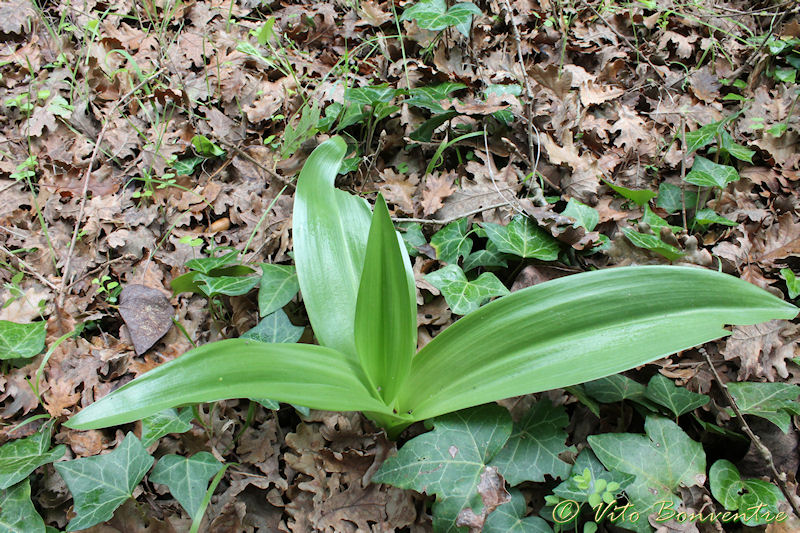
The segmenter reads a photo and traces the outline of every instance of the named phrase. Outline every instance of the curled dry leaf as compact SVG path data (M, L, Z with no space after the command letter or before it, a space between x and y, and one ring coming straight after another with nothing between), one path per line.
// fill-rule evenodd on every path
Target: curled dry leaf
M739 380L746 380L752 376L775 381L776 377L785 378L789 376L786 360L797 356L797 341L800 331L800 327L785 320L773 320L762 324L743 326L734 326L732 335L725 340L725 346L721 351L726 360L740 359Z
M134 284L125 286L120 295L120 313L127 327L137 355L143 354L167 333L172 326L172 318L174 314L174 310L167 297L159 290L142 285Z

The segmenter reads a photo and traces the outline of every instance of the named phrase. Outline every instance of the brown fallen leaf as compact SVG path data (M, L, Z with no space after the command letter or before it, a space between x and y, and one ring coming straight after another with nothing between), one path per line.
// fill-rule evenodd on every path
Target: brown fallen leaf
M800 327L785 320L773 320L760 324L734 327L732 335L725 340L725 345L721 352L726 360L740 359L739 379L744 380L752 376L764 378L775 382L776 375L786 379L789 375L786 365L786 360L796 356L797 340Z
M143 354L168 332L172 325L174 310L167 297L159 290L139 284L127 285L121 292L119 311L127 327L137 355Z
M440 209L443 205L442 200L450 196L456 189L452 187L456 177L456 173L451 171L446 173L428 176L425 185L425 189L422 194L422 204L424 216L431 215Z
M456 520L456 526L469 527L470 533L478 533L483 530L484 523L489 514L502 504L511 500L510 495L505 488L505 482L502 476L498 472L496 467L486 466L482 473L477 488L483 504L483 508L478 515L470 508L465 508L460 511Z

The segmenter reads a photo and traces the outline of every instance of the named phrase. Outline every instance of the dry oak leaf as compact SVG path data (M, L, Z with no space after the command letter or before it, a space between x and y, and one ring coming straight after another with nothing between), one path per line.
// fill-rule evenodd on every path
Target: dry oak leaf
M427 177L424 190L422 194L422 202L423 214L427 216L432 214L439 210L443 205L442 200L448 197L456 191L452 184L455 182L456 174L453 170L449 172L435 175L431 175Z
M414 210L412 198L416 191L419 180L417 173L407 176L403 175L396 172L390 168L386 168L381 174L383 182L378 184L379 189L389 204L393 204L397 208L406 213L413 214Z
M559 99L564 100L570 91L572 80L572 74L569 72L560 72L558 65L552 64L543 69L540 65L535 65L527 71L531 78L544 87L551 90Z
M694 72L689 78L691 90L697 98L707 103L713 103L719 96L719 90L721 85L717 77L709 72L708 67L704 67Z
M596 84L593 80L589 80L580 86L579 91L581 102L584 106L588 106L596 104L600 104L614 99L625 93L622 88Z
M375 26L380 26L392 18L392 14L384 11L379 4L370 0L365 0L359 3L360 8L359 12L361 16L361 20L355 25L358 26L366 25Z
M11 0L0 3L0 33L6 33L21 34L24 32L29 32L31 27L30 20L35 14L32 3L27 0Z
M541 144L548 156L550 163L557 165L567 164L573 171L570 175L566 176L562 179L562 185L566 194L592 206L596 202L599 185L599 177L603 174L597 161L590 153L579 154L577 148L574 143L571 131L567 131L563 139L563 146L559 146L547 133L540 136Z
M750 259L765 266L773 266L776 261L791 256L800 256L800 223L795 222L791 213L785 213L779 217L777 222L764 231L755 234L755 240Z
M614 132L619 131L619 135L614 142L615 146L623 147L636 153L641 156L646 155L654 155L656 151L656 139L651 128L647 127L641 116L627 105L620 105L618 109L618 119L612 126L610 131Z
M781 378L787 378L789 374L786 365L786 360L796 356L798 334L800 327L786 320L774 320L761 324L734 327L732 335L726 339L724 347L721 351L726 360L740 358L739 380L745 380L752 376L775 381L776 375Z
M693 51L692 43L696 42L698 38L698 34L693 34L689 36L685 36L676 32L665 30L660 37L658 48L665 49L667 45L671 40L676 46L676 51L678 56L682 58L686 58L690 57Z

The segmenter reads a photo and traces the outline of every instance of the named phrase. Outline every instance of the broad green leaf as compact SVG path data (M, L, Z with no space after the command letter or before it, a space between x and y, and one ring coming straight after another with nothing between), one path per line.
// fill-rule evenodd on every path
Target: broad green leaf
M208 276L204 274L198 274L195 279L201 292L207 296L212 297L218 295L237 296L246 294L252 290L259 282L259 277L255 276L248 277L234 276Z
M409 96L403 101L408 105L427 109L433 113L443 113L446 111L439 102L450 99L450 93L463 89L467 86L461 83L445 82L437 85L420 87L414 88L409 91Z
M599 214L597 210L574 199L570 199L565 209L561 214L572 218L575 220L574 227L582 227L589 231L593 231L599 222Z
M210 274L217 269L229 265L237 260L239 252L234 250L219 256L194 259L187 261L185 265L188 269L197 271L204 274Z
M565 446L568 435L564 430L569 420L563 408L554 406L549 400L539 400L519 423L515 423L510 437L501 451L496 455L491 464L496 467L510 485L515 486L524 481L545 481L545 475L555 478L566 478L572 467L557 456L574 448Z
M781 277L785 280L788 292L790 298L793 299L797 298L800 293L800 280L790 268L784 268L780 270Z
M282 159L286 159L295 153L305 141L309 139L315 134L318 129L320 112L319 103L315 100L311 103L306 103L296 115L300 113L300 119L293 126L291 121L287 122L281 140L280 154Z
M652 507L671 502L676 509L681 501L675 494L680 486L704 485L705 479L706 458L702 445L689 438L678 425L667 419L649 415L645 422L646 436L635 434L606 434L589 436L588 440L592 449L601 462L611 471L615 470L635 475L635 480L627 486L625 491L634 508L641 514L640 520L647 524L648 513L658 510ZM626 521L619 524L625 527Z
M738 223L734 221L719 215L711 209L706 208L698 211L697 212L694 217L694 223L698 224L702 226L707 226L713 224L719 224L727 226L738 226Z
M443 113L434 115L426 121L416 130L409 135L409 138L415 141L430 142L433 134L434 130L449 120L461 114L453 110Z
M770 513L773 517L779 512L778 503L786 500L779 488L769 482L757 479L751 479L743 480L738 470L734 464L726 460L718 460L711 467L709 471L709 482L712 494L727 510L740 510L747 519L740 519L743 524L753 527L770 522L764 519L764 511ZM760 509L758 513L753 512L754 509Z
M682 387L676 386L671 380L660 374L656 374L651 379L647 386L646 393L647 398L667 408L677 417L704 405L710 401L709 397L703 394L694 393Z
M684 207L684 203L687 210L694 209L697 204L697 192L688 190L683 191L683 198L682 200L681 187L664 182L660 186L656 205L671 214L682 211Z
M497 507L487 518L482 531L484 533L552 533L552 528L544 519L537 516L530 516L525 518L527 507L524 495L518 490L510 491L511 499L510 501Z
M190 457L184 457L177 455L165 455L159 459L149 477L150 482L166 485L171 493L184 509L190 517L194 517L200 507L208 487L209 480L224 466L211 453L202 451L197 453Z
M364 200L334 188L334 181L346 150L346 145L342 137L333 137L318 146L307 160L299 176L294 204L293 221L294 252L299 284L312 327L320 344L356 356L354 340L354 323L357 297L371 218L370 209Z
M646 395L646 387L643 385L627 377L620 374L615 374L596 380L590 381L584 384L585 390L590 396L603 403L613 403L627 399L637 401L645 399Z
M9 488L0 490L0 533L46 533L45 523L31 501L31 489L29 479L24 480Z
M720 150L739 160L753 164L752 158L756 151L747 148L735 142L730 134L724 131L721 134L721 141Z
M511 433L512 426L511 418L507 410L497 405L485 405L468 410L451 413L437 418L432 422L435 430L423 434L407 442L396 455L387 459L372 479L376 483L385 483L406 489L412 489L436 496L433 512L434 530L438 532L465 531L455 526L456 517L462 509L470 508L478 515L483 505L477 489L482 475L490 468L491 459L501 450Z
M260 284L258 297L260 317L264 317L282 308L296 295L299 290L296 271L294 266L289 265L261 264L262 273Z
M738 180L740 177L735 168L731 166L719 164L700 156L696 156L692 167L689 173L684 178L686 182L700 186L725 188L730 183Z
M383 196L378 194L371 223L364 264L358 295L355 319L355 340L361 365L373 385L387 404L392 403L403 385L410 369L411 361L416 352L417 336L416 290L412 268L401 238L395 230Z
M191 175L194 171L197 166L205 159L199 156L193 156L188 158L177 160L171 164L171 168L174 169L177 175Z
M793 68L779 68L775 70L774 75L775 79L779 81L792 84L795 83L797 75L797 69Z
M141 442L132 433L128 433L122 443L110 453L102 455L55 463L55 468L64 480L73 497L75 516L68 524L68 531L81 530L111 519L115 509L132 496L132 492L155 461L147 452Z
M463 271L468 272L473 269L480 267L501 267L505 268L508 266L506 259L507 255L496 250L494 246L487 246L487 248L473 252L466 257L463 262Z
M604 179L602 180L613 190L623 197L636 203L637 205L642 206L646 205L651 199L657 196L656 192L645 189L641 190L630 189L625 187L614 184Z
M381 84L381 85L358 88L350 88L346 90L344 96L345 100L356 104L369 105L374 107L380 103L389 103L398 91L396 89L390 88L388 84Z
M156 442L162 437L168 434L184 433L192 429L191 421L193 417L192 409L184 408L179 413L177 409L171 408L143 418L142 421L142 434L141 441L143 446L147 447Z
M626 238L634 245L640 248L651 250L659 254L672 261L676 260L683 256L683 252L677 248L662 241L658 236L649 234L641 233L631 228L624 228L623 232Z
M46 328L46 322L42 321L34 322L27 324L21 324L4 320L0 320L0 359L5 359L28 358L33 357L41 353L45 346Z
M224 150L215 144L203 135L196 135L192 138L191 142L195 149L198 155L208 158L221 156L225 154Z
M800 393L800 386L788 383L732 382L726 385L740 410L744 414L758 416L769 420L779 427L784 433L788 433L791 426L791 415L800 413L800 405L796 401Z
M662 227L667 227L671 231L677 233L681 232L683 228L679 226L674 226L670 224L664 219L653 212L648 205L645 208L642 216L641 221L649 225L656 235L658 235Z
M619 486L615 493L623 491L635 479L634 475L618 471L610 472L604 467L589 448L585 448L578 456L572 466L569 477L555 488L553 489L553 493L563 499L584 503L589 503L589 496L599 491L601 486L597 483L605 483L606 487L611 483L615 483ZM575 476L585 477L588 470L589 483L580 484Z
M0 447L0 489L6 489L26 478L38 467L53 462L63 457L66 451L66 446L60 445L50 449L52 424L46 422L37 433L26 438L11 441Z
M557 260L560 249L558 242L548 233L525 216L518 215L506 226L490 223L483 223L482 227L486 231L488 239L492 241L499 251L512 254L524 258L535 258L547 261Z
M413 257L418 256L419 252L418 248L428 243L422 231L420 223L402 223L397 226L400 229L404 244L409 255Z
M421 0L405 10L399 20L415 20L420 28L434 31L438 31L454 25L462 34L467 35L471 20L473 15L481 15L480 8L469 2L456 4L448 9L444 0Z
M93 429L127 423L178 405L207 402L236 398L267 398L317 409L349 411L358 410L386 412L387 408L370 394L355 355L346 355L328 348L314 345L263 343L246 339L227 339L198 347L148 372L87 407L71 418L66 425L75 429Z
M685 139L686 145L685 150L687 154L689 154L712 143L719 134L724 131L723 128L725 121L717 121L703 126L694 131L685 132Z
M472 249L473 243L472 239L467 236L468 232L468 221L465 217L448 224L431 237L430 245L436 250L436 256L439 261L455 265L460 257L466 257Z
M641 266L595 271L564 277L518 291L488 304L457 321L425 346L414 359L409 382L415 385L404 394L401 413L411 410L415 419L424 419L455 410L504 398L573 385L623 371L659 358L731 334L723 326L730 324L751 324L777 318L794 318L797 308L738 278L699 268L659 266Z
M171 286L175 295L185 292L191 292L197 294L205 294L201 289L201 285L198 279L203 273L196 271L191 271L172 279ZM229 265L211 269L208 277L223 277L242 278L254 273L253 269L245 265Z
M482 273L476 280L469 281L460 267L452 264L425 275L425 279L434 286L439 289L450 307L454 314L465 315L477 309L489 299L495 296L502 296L510 292L494 274L487 272Z
M301 338L305 328L292 324L285 312L281 308L266 316L254 327L241 335L241 338L254 340L265 343L295 343Z

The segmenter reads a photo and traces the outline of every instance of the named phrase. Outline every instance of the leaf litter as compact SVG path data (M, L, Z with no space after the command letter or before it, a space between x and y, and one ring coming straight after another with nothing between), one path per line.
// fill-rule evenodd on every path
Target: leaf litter
M594 3L484 1L464 11L470 22L444 31L412 17L412 2L272 3L268 14L257 2L199 1L141 11L128 2L115 6L113 15L92 4L80 11L67 3L5 2L0 7L0 99L5 111L0 117L0 319L24 326L28 336L2 329L3 346L15 359L0 380L1 442L41 435L38 422L14 429L25 417L44 413L62 420L112 390L198 344L242 333L260 322L262 338L312 340L290 271L292 180L312 148L349 115L353 166L340 185L371 200L380 190L398 219L422 220L410 245L418 291L420 346L488 298L577 271L628 264L681 262L721 269L789 298L781 268L800 272L800 218L798 207L800 111L797 107L797 83L776 78L776 56L751 43L769 32L783 42L798 37L796 11L771 31L765 14L738 0L667 8L642 1L605 10ZM203 480L215 461L232 461L209 505L205 524L208 531L430 531L437 523L426 496L370 481L396 448L361 415L299 411L284 405L275 412L242 399L199 410L200 420L148 442L150 453L196 459ZM729 380L799 384L797 324L780 321L735 328L730 337L705 346ZM172 294L170 282L186 272L186 263L226 246L241 252L242 262L280 267L260 283L281 288L270 301L250 295L221 298L234 311L228 322L213 315L201 294ZM144 530L187 531L190 522L176 497L155 481L135 486L138 470L117 490L119 509L104 531L124 531L127 522ZM504 508L509 473L487 465L464 496L472 507L436 502L474 531L497 520L522 520L535 492L526 484ZM51 465L39 466L30 482L0 496L22 510L32 501L51 527L108 513L71 497ZM752 152L752 165L725 159L731 171L716 190L697 189L686 176L705 161L720 163L719 146L688 151L683 137L720 120L731 141ZM543 432L554 451L550 476L566 476L568 444L585 448L587 430L576 432L583 409L574 390L561 395L557 408L569 423ZM658 371L693 392L709 393L711 383L699 350L691 350L629 374L644 384ZM67 459L105 457L129 440L122 431L77 432L61 427L53 439ZM617 426L609 403L591 420L589 434L615 429L642 445L642 457L656 453L624 403L615 403L632 427ZM393 94L382 117L375 103L357 108L345 89L382 85ZM400 90L432 87L452 82L444 97L418 105ZM680 488L689 507L710 500L697 475ZM693 410L706 422L726 422L722 399ZM217 149L203 156L191 141L201 134ZM136 425L144 440L157 433L150 422ZM678 479L659 480L658 490L674 489ZM487 138L458 138L467 131L487 131ZM84 329L46 352L77 326ZM667 422L648 418L649 429Z

